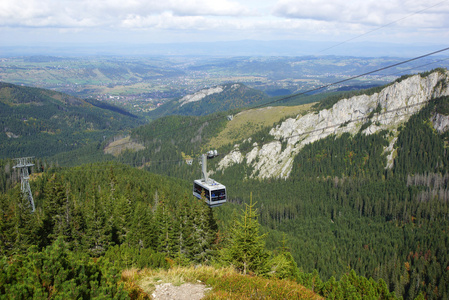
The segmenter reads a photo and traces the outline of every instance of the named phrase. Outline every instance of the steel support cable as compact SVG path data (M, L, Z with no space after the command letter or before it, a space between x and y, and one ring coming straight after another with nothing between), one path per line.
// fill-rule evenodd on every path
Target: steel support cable
M394 113L411 108L429 103L434 99L400 107L375 114L371 118L368 113L368 115L349 120L341 123L336 124L318 128L310 130L300 133L288 136L282 138L285 140L306 135L308 135L327 130L327 129L336 128L358 122L365 121L372 118L378 118L385 115ZM168 160L166 161L155 161L153 162L149 161L150 167L154 163L175 163L185 162L185 160ZM392 119L407 115L415 114L415 112L406 112L401 114L397 114L391 117L384 117L383 120ZM274 139L257 145L257 147L262 147L266 145L280 140ZM254 148L254 146L250 146L243 149L239 147L238 151L243 152ZM234 149L225 154L220 154L220 156L225 156L235 151Z
M435 7L440 5L445 2L447 2L447 0L445 0L425 8L421 10L414 12L413 13L406 16L398 19L386 24L376 28L354 37L338 43L334 45L324 49L317 53L321 53L339 46L344 44L348 42L359 38L366 35L384 28L401 21L410 17L418 14Z
M383 75L382 74L381 78L384 77L391 76L402 73L406 71L412 70L426 66L427 66L440 62L444 61L449 60L449 58L445 58L447 59L442 59L437 61L421 65L411 68L394 73ZM224 118L221 116L209 120L205 122L197 123L194 125L201 125L209 121L213 121L214 120ZM116 145L114 146L108 146L109 149L124 147L123 145ZM252 107L248 109L254 109L259 108L261 107ZM283 99L279 100L280 101L281 101L287 98L284 97ZM303 93L308 93L311 91L307 91ZM190 126L186 127L183 128L189 128ZM301 95L299 94L294 94L297 95ZM170 131L171 132L166 132L168 133L172 132ZM176 131L175 129L174 133ZM352 79L347 79L350 80ZM322 87L318 88L319 89Z
M449 47L448 47L416 57L397 63L384 67L358 75L345 79L335 82L313 89L303 92L292 95L286 96L276 100L266 103L261 104L248 109L255 109L263 107L277 102L286 100L315 91L316 91L332 86L345 82L371 74L388 69L401 65L439 53L449 50ZM162 133L152 136L153 138L158 136L162 136L166 135L170 133L181 131L196 125L201 125L207 122L211 122L223 118L222 116L217 116L217 117L204 121L192 124L188 126L182 127L177 129ZM119 145L110 147L119 147ZM172 161L175 162L180 162L178 161Z
M339 84L368 75L372 74L398 66L417 60L436 54L449 50L449 47L442 49L409 59L400 62L367 72L328 84L312 89L302 92L290 95L265 103L250 107L247 109L256 109L260 108L282 101L288 100L308 93L317 91ZM168 135L168 134L180 131L185 130L193 126L202 125L208 122L212 122L223 118L223 116L216 116L216 117L203 121L191 124L176 129L153 135L152 138Z
M346 126L350 124L363 121L367 121L368 119L377 118L393 113L408 109L414 107L423 105L431 102L435 100L432 99L409 105L400 107L375 114L372 116L367 115L336 124L322 127L310 130L300 133L288 136L282 138L285 140L324 131L328 129L334 128L338 128L342 126ZM170 160L146 161L146 165L137 165L129 163L121 163L133 167L143 167L150 168L155 165L165 164L180 163L185 163L186 159L180 159L176 160ZM407 115L411 115L417 112L404 112L406 113L397 114L391 117L384 117L383 120L392 119ZM280 140L275 139L256 145L260 147ZM254 146L250 146L243 149L239 147L239 152L244 152L250 149L254 149ZM219 156L225 156L235 151L234 149L225 154L219 154ZM200 158L191 158L192 160L196 160ZM104 167L103 167L97 169L101 169L104 170Z
M287 96L265 103L248 108L249 109L255 109L264 107L268 105L276 103L282 101L288 100L301 95L312 92L324 89L328 87L332 86L352 80L358 78L385 70L401 65L417 60L449 50L449 47L438 50L419 56L405 60L400 62L367 72L328 84L312 89L299 93L294 94ZM168 134L184 130L196 125L202 125L208 122L212 122L223 118L223 116L216 116L216 117L203 121L191 124L176 129L161 133L153 135L152 138L168 135ZM123 147L120 145L115 146L110 147Z

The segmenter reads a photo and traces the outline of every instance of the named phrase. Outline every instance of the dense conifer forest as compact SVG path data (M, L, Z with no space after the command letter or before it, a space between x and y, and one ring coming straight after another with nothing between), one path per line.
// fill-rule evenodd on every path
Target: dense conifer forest
M295 159L293 170L288 180L270 179L262 181L248 178L253 171L243 164L237 165L213 175L215 179L226 184L229 188L230 204L218 210L217 217L225 224L232 214L232 209L248 203L250 191L257 200L260 221L265 231L271 235L266 247L275 250L285 233L293 256L301 270L310 273L316 270L322 280L339 279L351 269L365 278L383 279L390 290L408 300L423 295L429 299L445 299L448 294L448 275L449 258L447 254L449 245L448 226L449 209L448 204L448 157L447 153L448 133L439 134L430 124L431 113L447 114L448 96L434 100L399 129L393 169L386 169L386 156L382 151L392 138L392 132L385 130L369 136L364 134L332 136L305 146ZM165 160L173 162L148 165L147 170L189 179L200 177L199 168L185 165L177 151L173 148L173 153L165 152ZM183 149L194 149L195 144L186 137L170 141L172 147ZM267 130L263 130L250 141L265 142L271 140ZM209 128L206 124L200 137L207 139L205 133ZM220 152L225 153L232 147L224 147ZM160 149L172 149L161 144ZM211 160L211 169L217 168ZM133 158L136 164L141 158ZM246 147L243 141L239 148ZM195 131L195 125L188 130Z
M242 84L237 84L229 83L219 87L224 91L205 96L201 101L194 101L187 103L180 103L180 99L175 99L156 109L148 113L149 117L153 118L153 119L168 115L180 115L203 116L213 113L247 107L253 104L257 104L269 98L265 93L248 87Z
M53 91L36 88L26 87L0 82L0 125L1 129L0 136L0 158L8 158L26 156L47 157L81 148L87 145L98 144L103 142L105 138L144 123L143 120L117 107L93 100L87 101L71 96Z
M216 179L233 187L231 201L237 204L247 201L248 186L259 203L261 222L275 239L269 239L274 243L268 247L274 248L284 233L289 240L293 256L299 267L308 272L317 271L324 280L334 277L338 278L347 272L348 268L365 277L385 280L390 290L407 299L413 299L421 293L428 299L444 299L448 297L449 261L449 209L448 168L449 164L447 151L448 133L440 134L433 129L429 121L432 111L447 115L448 96L432 102L418 114L411 117L402 129L397 140L397 155L392 169L385 169L386 157L382 150L388 143L389 133L385 131L369 136L359 133L353 136L346 134L330 137L305 146L295 159L293 170L288 180L246 180L242 182L236 174L248 172L242 165L236 165L222 174L216 173Z
M126 298L131 294L119 281L121 270L128 268L168 268L174 265L209 264L216 266L233 266L244 274L256 274L263 277L296 280L324 295L331 294L341 297L350 293L363 293L394 298L383 281L368 280L361 285L359 280L366 280L352 273L340 281L323 282L316 274L300 272L295 261L285 245L280 244L275 252L266 249L266 234L261 233L256 204L249 203L243 211L234 213L230 223L219 225L215 212L202 201L192 198L190 188L185 181L165 177L118 164L109 163L85 165L68 169L50 169L45 172L34 173L32 183L37 211L31 212L29 201L22 196L18 186L7 190L0 198L1 259L2 269L0 273L0 293L8 297L31 298L91 298L95 297ZM361 291L369 286L370 292Z
M432 127L431 118L434 114L449 115L449 97L442 97L431 101L396 132L385 130L368 136L363 133L334 135L305 146L295 158L289 179L251 179L252 170L246 164L236 164L222 172L215 172L210 176L227 186L228 204L212 209L192 196L192 180L202 177L196 159L192 166L185 163L186 158L195 158L206 151L205 145L226 125L225 113L200 117L176 116L164 117L131 131L131 138L145 145L145 150L124 152L113 162L86 164L73 167L61 167L52 160L35 159L30 181L37 210L32 214L28 200L21 195L18 175L13 170L14 160L0 160L0 252L2 268L0 272L0 294L25 298L94 297L126 298L132 295L120 279L120 271L129 268L168 268L178 265L192 265L232 266L242 273L267 278L297 281L321 296L331 299L367 298L374 299L447 299L449 295L449 157L448 152L449 132L439 133ZM263 143L273 140L268 128L262 128L250 141L240 141L240 148L244 149L253 142ZM383 150L395 135L396 139L393 168L386 168L387 157ZM60 158L74 159L78 156L74 153L60 153ZM229 152L234 145L227 145L218 149L220 154ZM209 170L216 170L218 160L209 160ZM100 157L102 145L97 145L91 151Z

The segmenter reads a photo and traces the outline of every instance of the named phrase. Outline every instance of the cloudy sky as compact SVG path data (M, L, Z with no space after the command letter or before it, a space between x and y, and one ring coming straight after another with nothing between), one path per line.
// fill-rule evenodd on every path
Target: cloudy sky
M108 42L125 43L162 43L252 40L299 40L343 42L354 38L360 41L392 42L410 44L432 43L437 44L449 44L449 0L282 0L30 0L0 0L0 40L3 45L28 45L50 43L104 43Z

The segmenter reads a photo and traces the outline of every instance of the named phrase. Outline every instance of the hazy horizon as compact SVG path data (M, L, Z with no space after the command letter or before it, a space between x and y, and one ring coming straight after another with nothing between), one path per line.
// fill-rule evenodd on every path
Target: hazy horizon
M429 1L369 0L365 1L321 0L308 1L302 0L219 0L215 1L197 0L170 0L163 2L152 0L138 0L123 2L112 0L3 0L0 15L0 55L11 55L15 52L39 54L72 53L115 54L135 48L138 54L157 54L260 55L335 55L378 56L410 56L419 55L446 47L449 40L449 1L433 0ZM159 49L144 49L147 44ZM244 48L240 49L222 49L233 46ZM205 44L207 49L194 49ZM214 42L219 46L213 47Z
M243 40L241 41L205 42L191 43L155 43L137 44L99 43L82 44L78 43L53 43L41 45L18 45L0 46L0 57L44 55L49 56L107 56L111 55L126 56L221 56L227 57L232 56L330 56L379 57L412 57L422 55L448 47L441 44L417 46L413 47L405 44L383 43L357 43L353 42L335 46L337 44L330 42L291 41L285 40L269 41ZM449 56L449 51L439 53L440 56Z

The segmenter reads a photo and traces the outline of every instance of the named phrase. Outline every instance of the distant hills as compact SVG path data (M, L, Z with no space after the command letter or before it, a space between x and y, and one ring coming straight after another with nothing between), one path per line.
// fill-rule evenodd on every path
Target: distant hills
M251 88L245 85L237 83L230 83L228 84L220 85L209 88L203 89L195 93L183 97L179 99L175 99L149 113L149 116L153 118L168 115L182 115L201 116L210 114L215 112L226 111L234 109L246 107L252 104L259 103L269 98L265 93Z
M382 145L376 152L376 163L388 170L394 166L400 132L412 115L417 114L433 99L447 96L448 71L444 69L438 69L434 71L412 76L404 76L392 84L363 91L355 91L329 97L313 107L268 107L236 113L233 120L226 120L226 111L219 112L220 97L227 100L234 85L218 86L210 89L206 89L174 101L153 112L159 116L165 116L146 125L132 130L130 143L137 142L146 147L137 152L123 154L122 159L130 163L139 165L142 161L181 160L187 155L194 157L202 151L217 148L222 155L215 166L221 173L234 172L236 168L244 168L246 172L238 176L262 179L275 178L286 179L298 170L295 161L301 159L302 149L318 142L329 143L342 137L349 139L354 136L372 139L376 136L382 136L376 147ZM434 129L447 127L443 124L449 123L448 115L435 111L427 121ZM158 167L153 162L151 170L167 174L176 174L180 167L165 164ZM374 156L366 149L365 158ZM243 85L239 85L239 89L250 93ZM339 175L337 167L332 175ZM232 94L235 99L242 101L236 95ZM442 98L443 103L447 103L447 98ZM357 167L365 168L363 164Z
M36 45L31 46L19 45L3 45L0 50L5 56L30 55L83 55L87 56L96 55L195 55L204 56L208 55L227 56L253 55L258 56L287 56L310 55L347 55L363 57L374 56L414 56L445 47L444 45L430 44L425 45L389 43L349 42L342 44L330 41L284 40L267 41L257 40L241 40L235 41L176 43L149 43L133 44L99 43L81 44L57 43L44 46Z
M141 119L117 107L91 100L87 101L65 94L48 90L21 86L0 82L0 157L36 156L45 157L58 153L75 149L94 141L101 141L107 136L143 123Z

